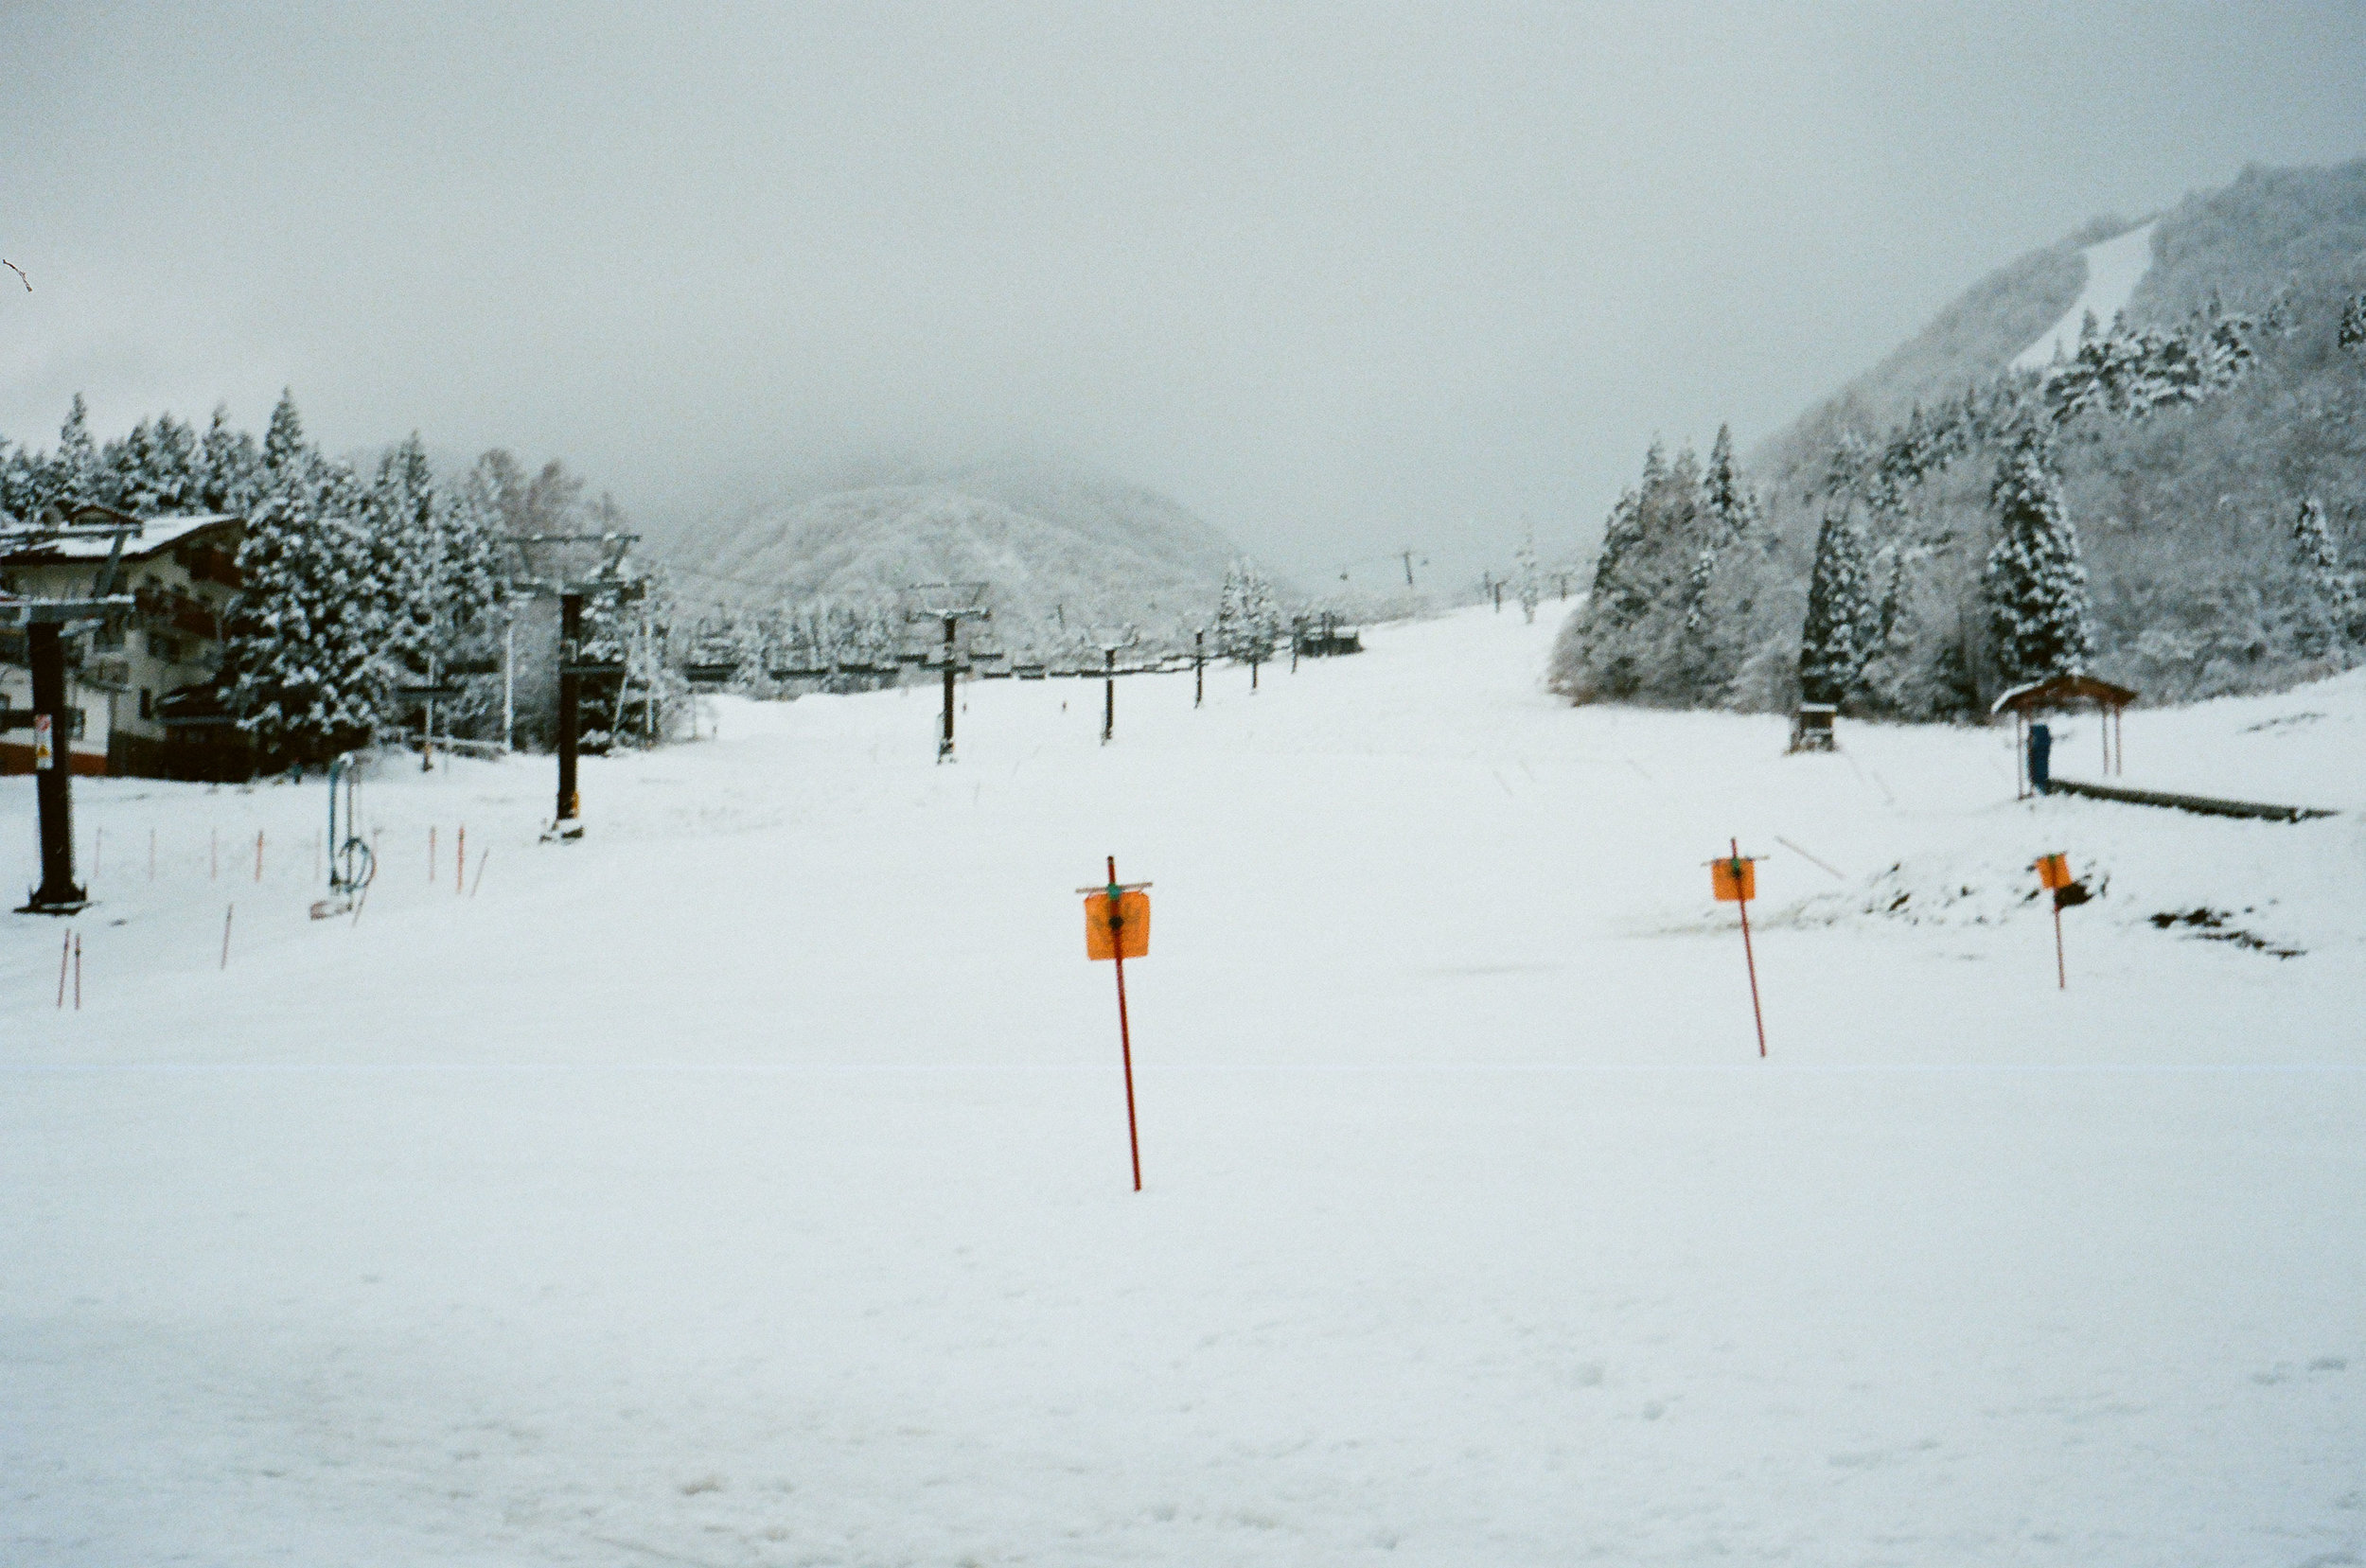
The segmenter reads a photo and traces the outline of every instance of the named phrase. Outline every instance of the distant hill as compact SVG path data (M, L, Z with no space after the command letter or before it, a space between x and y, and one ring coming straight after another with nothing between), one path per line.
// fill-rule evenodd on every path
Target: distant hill
M2230 392L2138 420L2087 419L2068 430L2062 447L2063 490L2092 579L2100 674L2170 698L2275 686L2351 661L2357 653L2312 639L2293 607L2299 587L2288 529L2304 497L2320 498L2351 569L2366 568L2366 352L2338 344L2337 326L2346 304L2366 290L2366 159L2326 168L2248 168L2228 187L2193 196L2144 225L2104 218L1981 280L1895 352L1757 446L1747 467L1774 527L1755 635L1760 673L1794 664L1806 577L1825 502L1818 490L1835 449L1852 433L1878 448L1919 406L1927 411L2009 370L2047 361L2057 327L2075 332L2082 294L2122 298L2128 326L2171 330L2212 304L2250 319L2251 370ZM1977 573L1993 537L1986 498L1994 460L1975 454L1916 490L1910 501L1917 544L1901 615L1899 661L1979 672ZM1916 717L1969 711L1977 681L1905 682L1891 711ZM1786 698L1765 679L1717 698L1760 704ZM2098 269L2126 269L2116 280L2097 278Z
M1211 614L1227 564L1243 555L1238 544L1167 497L1120 481L1036 465L1005 463L869 475L850 485L746 506L687 526L657 545L686 600L764 608L787 600L861 603L887 600L913 582L985 581L1000 641L1014 646L1056 641L1060 630L1127 622L1158 633Z

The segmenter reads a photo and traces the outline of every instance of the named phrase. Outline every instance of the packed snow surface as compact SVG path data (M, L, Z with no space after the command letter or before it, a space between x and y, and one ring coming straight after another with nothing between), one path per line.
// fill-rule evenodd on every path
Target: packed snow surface
M2109 332L2117 314L2124 308L2151 264L2151 243L2157 219L2108 241L2081 249L2087 277L2080 294L2063 317L2012 361L2014 370L2045 369L2059 356L2068 357L2076 353L2086 317L2092 313L2100 331Z
M57 1007L62 922L5 916L0 989L0 1561L32 1564L977 1564L2337 1563L2366 1556L2366 678L2127 718L2128 782L2342 809L2294 826L2015 795L2004 731L1842 725L1839 755L1785 757L1779 718L1561 707L1537 688L1553 625L1479 611L1371 632L1362 657L1247 671L1125 679L1106 749L1098 682L987 682L962 688L959 763L934 766L931 692L712 705L709 739L584 766L584 841L539 845L549 760L389 765L362 795L383 870L358 920L309 921L325 788L78 782L78 829L99 903L81 916L81 1010ZM1079 898L1110 855L1155 901L1151 955L1127 966L1147 1191L1131 1191L1111 967L1086 961ZM1763 856L1752 923L1770 1055L1758 1059L1739 933L1703 866L1732 838ZM2060 849L2099 895L2065 916L2067 991L2028 863ZM30 881L32 791L0 780L0 845ZM2092 773L2092 722L2068 721L2056 769Z

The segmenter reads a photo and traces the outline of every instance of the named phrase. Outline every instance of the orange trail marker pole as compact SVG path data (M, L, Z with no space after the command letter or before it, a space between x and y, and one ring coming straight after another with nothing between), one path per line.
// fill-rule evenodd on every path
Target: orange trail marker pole
M2042 888L2053 894L2053 919L2057 953L2057 989L2066 991L2067 984L2061 917L2064 891L2074 882L2065 854L2057 852L2040 856L2034 865Z
M62 948L61 970L57 1006L58 1010L63 1010L64 1006L68 969L72 949L72 934L69 930L63 936Z
M1125 956L1142 957L1147 953L1149 924L1148 884L1125 885L1117 881L1113 855L1107 858L1108 882L1104 887L1077 890L1086 895L1087 960L1111 959L1115 963L1130 1150L1135 1191L1142 1190L1135 1093L1131 1063L1130 1031L1122 965Z
M233 918L235 911L235 904L226 907L220 969L225 970L230 943Z
M1125 992L1123 963L1123 943L1116 943L1115 968L1118 1004L1121 1025L1121 1048L1134 1190L1140 1191L1142 1186L1135 1094L1130 1053L1130 1031ZM1112 904L1111 924L1114 928L1121 925L1122 918L1116 907L1120 897L1113 855L1107 861Z
M1754 1019L1761 1059L1767 1055L1761 1006L1755 972L1755 961L1747 918L1747 904L1755 892L1755 861L1739 854L1738 839L1729 839L1730 857L1711 861L1713 896L1720 902L1736 902L1739 908L1740 925L1753 1004Z
M77 933L73 939L73 977L74 1011L81 1011L81 943Z
M258 830L256 842L256 867L255 879L257 884L261 882L263 875L265 837L264 831Z
M1739 901L1741 932L1745 949L1745 962L1750 983L1753 1004L1754 1018L1761 1058L1765 1058L1767 1052L1759 994L1755 973L1755 961L1747 918L1747 897ZM1738 840L1729 840L1735 858L1739 861Z

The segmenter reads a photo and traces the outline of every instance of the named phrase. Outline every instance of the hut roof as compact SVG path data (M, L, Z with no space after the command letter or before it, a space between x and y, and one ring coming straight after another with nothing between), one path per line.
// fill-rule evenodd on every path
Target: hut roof
M2024 714L2062 709L2081 702L2107 708L2124 707L2138 699L2138 692L2086 675L2058 675L2012 688L2000 695L1991 707L1992 715L2009 710Z

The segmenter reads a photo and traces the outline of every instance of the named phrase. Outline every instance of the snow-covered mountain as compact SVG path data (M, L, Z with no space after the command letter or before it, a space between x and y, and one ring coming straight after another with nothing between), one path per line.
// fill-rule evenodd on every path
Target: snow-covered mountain
M1750 458L1756 478L1790 489L1817 467L1836 432L1846 427L1876 432L2009 368L2043 368L2057 343L2074 349L2083 316L2092 309L2104 328L2124 309L2131 326L2169 327L2215 297L2233 309L2269 315L2277 341L2309 318L2338 316L2341 299L2366 287L2366 159L2330 167L2248 168L2227 188L2197 195L2145 222L2100 217L2052 246L2027 254L1970 286L1913 338L1759 444Z
M1794 636L1834 453L1853 439L1880 451L1919 407L1926 414L2012 369L2043 370L2059 349L2069 354L2090 311L2107 333L2118 314L2130 329L2175 333L2213 308L2243 320L2249 370L2224 394L2139 417L2085 422L2060 450L2065 499L2092 579L2099 670L2155 697L2271 688L2327 667L2327 654L2298 613L2291 521L2304 500L2318 499L2350 567L2366 566L2366 353L2339 342L2339 321L2366 287L2366 159L2330 167L2248 168L2228 187L2196 195L2145 223L2104 218L1977 282L1892 354L1760 443L1750 457L1751 477L1773 520L1773 561L1755 640L1779 666L1781 638ZM1994 462L1967 463L1915 496L1922 642L1965 643L1958 664L1976 667L1978 651L1958 628L1976 620L1976 573L1992 537L1986 495Z
M1161 630L1211 612L1226 567L1243 553L1236 543L1170 499L1139 486L1094 475L1028 464L999 463L873 477L861 484L753 504L684 529L663 551L686 598L764 606L787 598L876 601L921 581L983 581L1004 641L1023 643L1031 631L1125 622Z

